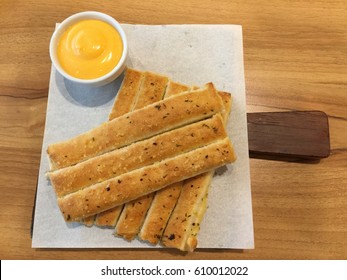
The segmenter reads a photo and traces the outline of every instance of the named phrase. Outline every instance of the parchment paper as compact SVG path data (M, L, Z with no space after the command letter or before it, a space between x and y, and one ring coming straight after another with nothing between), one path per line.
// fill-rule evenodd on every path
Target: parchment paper
M207 212L201 226L201 230L198 236L198 248L231 248L248 249L254 246L250 181L246 115L242 36L242 26L230 25L172 25L152 26L123 24L129 43L129 52L128 65L137 69L153 71L167 75L173 80L191 85L202 85L211 81L221 90L233 93L233 105L228 127L228 132L238 156L236 163L219 169L213 180L209 196ZM118 248L122 247L145 248L158 248L136 240L129 242L113 236L113 230L95 227L89 228L76 223L66 223L57 206L55 193L45 175L49 168L46 152L48 144L67 139L90 129L106 121L113 104L114 98L123 77L118 78L115 82L100 88L90 88L74 84L66 80L52 67L50 82L46 122L39 175L32 243L33 248Z

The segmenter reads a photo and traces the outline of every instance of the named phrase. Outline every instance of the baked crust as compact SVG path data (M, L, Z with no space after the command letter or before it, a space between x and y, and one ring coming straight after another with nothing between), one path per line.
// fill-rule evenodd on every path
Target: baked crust
M125 204L122 212L116 225L115 230L115 234L124 238L130 241L134 239L137 235L140 229L145 217L148 210L152 202L153 197L153 193L151 193L132 201Z
M190 87L186 85L170 80L168 83L165 95L165 98L167 98L174 95L184 92L189 91L190 89Z
M112 109L109 115L109 121L115 118L130 112L134 105L136 101L142 81L143 77L143 72L131 68L127 68L120 88L115 98L114 104Z
M113 228L115 227L118 220L119 216L122 211L123 205L122 205L115 207L100 213L96 215L96 217L94 223L96 226L103 227Z
M145 240L153 244L157 243L162 235L163 231L172 212L176 204L180 192L180 188L176 186L182 186L182 182L164 188L156 193L150 194L127 203L124 206L122 214L117 223L115 230L115 234L128 240L133 240L138 233L140 239ZM165 97L168 97L189 90L188 86L175 82L169 81L166 91ZM229 115L231 107L231 95L225 92L217 92L223 101L225 109L224 118L225 118ZM117 211L113 214L106 215L109 220L115 220L114 215L118 215ZM213 125L214 128L221 128L222 124ZM172 143L176 143L175 139L172 139ZM146 99L150 102L152 99ZM144 93L140 93L140 97ZM160 217L156 216L160 213ZM206 145L208 142L206 139Z
M120 88L125 92L129 91L128 95L122 93L122 91L119 93L123 99L115 100L114 107L110 115L110 120L114 118L127 113L134 110L134 109L138 109L155 102L161 100L165 92L168 78L154 73L148 72L142 72L135 70L133 70L138 72L138 76L135 80L131 80L127 83L124 83L124 87ZM122 207L116 207L115 209L110 209L103 213L99 213L96 217L95 222L96 225L102 227L113 227L115 226L120 214L122 211ZM136 89L132 90L132 87L136 87ZM131 98L132 102L128 102ZM127 77L128 73L127 73L125 78Z
M136 235L142 223L149 206L151 203L153 195L149 193L149 195L139 198L134 201L125 204L116 226L116 234L122 236L128 240L132 240ZM145 72L143 81L137 101L133 109L134 110L142 108L148 105L163 99L167 86L168 78L151 72ZM163 146L162 149L166 149Z
M53 168L61 168L72 165L87 159L130 144L137 141L148 138L154 135L207 118L219 112L223 112L223 102L217 94L212 84L208 84L206 88L199 90L176 95L162 101L157 102L140 109L119 117L103 124L87 132L66 141L50 145L47 150L48 155L53 164Z
M145 72L143 75L143 79L142 84L137 97L136 103L135 103L133 108L131 109L134 110L139 109L144 107L155 102L162 100L165 93L166 88L168 81L168 77L156 74L156 73L149 72Z
M139 238L152 244L157 244L160 240L163 234L165 228L179 197L182 187L183 183L182 181L170 185L156 192L155 196L149 209L145 220L143 224L139 233Z
M198 244L197 235L200 229L200 225L205 213L207 206L207 199L210 186L214 172L207 172L195 177L185 180L182 189L181 194L178 200L172 215L169 220L162 238L162 245L179 249L183 251L194 251ZM223 101L225 109L223 116L224 122L226 124L231 111L232 99L231 95L226 92L218 92ZM180 223L177 221L183 221Z
M207 192L212 179L213 171L202 174L184 181L181 193L176 206L169 220L162 237L161 242L163 246L179 249L183 251L192 251L196 248L197 242L196 235L200 228L200 222L205 212L206 208Z
M234 152L225 130L224 126L230 113L232 100L230 93L216 91L212 83L207 84L204 88L192 87L171 81L166 77L150 72L143 72L128 68L109 117L110 121L72 139L49 146L47 150L52 171L49 175L58 196L58 204L66 221L82 221L86 226L116 227L116 234L132 241L138 234L140 239L156 244L161 240L162 246L178 248L183 251L193 251L197 245L197 234L206 209L208 192L213 174L213 169L235 160Z
M162 190L161 190L156 193L150 209L147 214L146 218L139 234L139 238L152 244L157 244L160 240L163 234L163 232L172 213L176 205L177 211L179 211L179 207L184 207L191 202L198 204L201 202L193 196L192 201L185 202L183 197L179 205L176 204L181 190L177 189L177 185L175 183L172 190L172 193L170 193L170 185ZM194 250L197 245L197 240L196 235L199 229L195 227L194 229L195 235L188 236L186 239L181 239L179 244L179 239L176 239L175 242L167 241L168 246L180 248L183 250ZM232 99L230 94L226 92L221 92L217 92L223 101L225 109L223 115L223 121L226 123L231 110L231 103ZM184 236L187 231L192 230L192 228L186 227L176 229L176 235ZM200 182L204 182L209 185L212 178L212 173L209 172L199 177L203 177L206 176L205 180L200 179ZM200 190L205 190L207 196L208 186L203 186L199 185ZM194 180L197 180L194 178L190 179L187 179L186 183L192 180L192 184L195 185ZM159 211L162 206L165 206L165 211ZM199 218L203 219L204 211ZM196 221L195 224L200 223L200 221ZM196 190L192 189L190 190L193 192ZM179 186L182 186L182 181ZM168 197L167 193L171 194ZM192 246L188 246L189 243Z
M156 162L205 145L217 140L225 138L227 134L224 127L222 118L220 114L217 114L211 118L179 128L130 145L90 159L72 166L48 173L51 183L59 197L68 194L127 172Z
M223 102L224 106L224 111L222 115L224 120L225 125L226 125L230 115L232 104L232 95L230 93L221 91L218 91L218 94L221 98Z
M88 227L92 227L94 223L95 218L94 214L93 216L90 216L83 219L82 220L81 222L86 226Z
M84 218L104 211L133 200L163 188L166 186L211 170L234 161L235 156L229 137L209 145L159 162L121 175L106 181L67 195L63 197L58 198L58 204L63 215L66 221L78 221Z

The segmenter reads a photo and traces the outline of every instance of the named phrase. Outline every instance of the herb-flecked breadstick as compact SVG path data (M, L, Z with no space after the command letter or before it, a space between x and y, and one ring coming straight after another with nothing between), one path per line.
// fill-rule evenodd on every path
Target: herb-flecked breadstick
M72 165L90 158L121 147L126 146L132 143L175 128L207 118L219 112L222 112L224 107L222 101L216 92L211 82L206 88L199 90L176 95L162 101L157 102L140 109L119 117L103 124L87 132L66 141L61 142L48 146L47 152L53 169L61 168Z
M122 211L123 207L123 205L120 205L115 207L97 214L94 223L95 225L101 227L110 227L114 228Z
M140 109L146 106L156 102L162 100L165 93L166 87L168 82L168 78L164 76L159 75L155 73L149 72L145 72L143 75L143 81L139 92L137 96L137 99L134 105L133 110Z
M137 93L132 95L134 98L133 106L131 107L126 105L129 103L127 100L116 100L117 104L115 103L109 119L110 120L121 115L129 112L143 107L150 104L161 100L165 92L168 78L154 73L148 72L142 72L142 81ZM103 227L114 227L122 210L123 206L119 206L114 208L98 214L95 220L95 225ZM134 84L130 83L126 85L131 88ZM123 101L125 104L125 109L122 108ZM120 110L116 110L120 108Z
M181 190L180 186L182 186L183 182L179 182L180 185L175 184L171 187L169 186L157 192L149 210L139 233L139 238L152 244L157 244L160 240L162 236L171 214L175 207ZM231 109L231 103L232 99L230 94L225 92L218 92L223 101L225 108L225 113L223 114L225 123ZM210 174L206 174L205 176L210 176ZM183 207L186 204L181 203ZM209 183L209 179L205 181ZM186 205L190 205L188 201ZM179 234L183 236L183 233Z
M160 241L170 216L176 205L177 201L180 196L181 190L183 185L182 181L175 183L170 185L156 192L152 203L138 235L140 239L148 242L152 244L156 244Z
M200 229L200 225L207 207L207 200L209 188L214 172L210 171L193 178L186 179L183 185L180 197L166 227L161 241L163 246L176 248L185 251L193 251L198 244L197 235ZM225 92L219 92L225 106L224 120L226 125L231 109L232 98L230 94Z
M165 98L167 98L173 95L175 95L184 92L189 91L191 88L189 86L176 82L170 80L168 83L167 88L165 95Z
M120 235L129 240L133 239L138 233L140 238L146 240L146 236L154 236L155 239L147 240L154 244L154 240L159 240L169 217L175 205L180 192L180 189L183 183L179 182L163 188L156 193L154 193L148 198L144 197L139 199L140 205L136 204L127 211L122 217L123 222L117 224L116 230L116 234ZM167 87L165 98L190 90L189 86L176 82L170 80ZM132 227L127 226L129 217L132 218ZM152 196L155 198L151 204L146 202L150 199L152 202ZM142 208L142 212L136 211L137 208ZM144 227L149 230L143 231Z
M122 212L116 225L115 230L115 235L120 236L128 240L134 239L139 232L145 218L148 210L156 193L152 193L125 204ZM170 81L169 82L166 89L165 98L180 93L184 91L188 91L189 87L185 85L176 82ZM194 135L194 131L200 128L198 127L192 131L191 129L186 138L178 142L173 139L170 140L172 144L177 145L182 145L179 143L187 143L186 139L189 139L189 135ZM203 136L202 140L202 144L207 140L205 144L208 144L209 141Z
M125 147L92 158L78 164L61 169L48 173L52 185L59 197L67 194L108 179L155 162L205 145L217 140L225 138L227 134L220 114L216 114L211 118L178 128L135 143Z
M197 240L196 236L200 228L200 222L206 210L207 198L207 191L212 179L213 171L202 174L185 181L183 185L179 199L166 227L161 241L164 246L180 249L182 251L193 251L197 245Z
M230 142L229 137L206 146L156 163L127 173L62 197L58 198L58 204L63 215L66 221L78 221L83 218L96 214L133 200L163 188L169 185L211 170L234 161L234 151Z
M109 116L109 121L115 118L130 112L134 105L137 99L137 95L139 91L142 82L143 76L143 72L131 68L127 68L120 88L115 98L113 107Z

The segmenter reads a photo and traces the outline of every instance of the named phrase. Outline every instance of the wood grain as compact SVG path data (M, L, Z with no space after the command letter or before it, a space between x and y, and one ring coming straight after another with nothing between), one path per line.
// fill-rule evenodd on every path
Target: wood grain
M330 143L328 119L327 115L321 111L291 111L287 112L269 112L247 113L248 135L249 155L252 158L274 159L289 158L318 160L322 158L327 158L330 154Z
M0 7L0 204L0 259L218 259L347 259L347 253L347 90L347 5L345 0L317 1L264 1L190 0L164 1L155 0L143 1L82 1L2 0ZM169 250L31 250L30 225L43 136L49 77L51 65L48 53L48 44L55 24L77 11L94 10L109 13L121 22L142 24L197 23L230 23L243 25L245 70L248 112L302 110L322 110L329 116L331 147L331 155L317 163L272 161L251 159L251 177L256 249L248 251L232 250L202 250L186 255Z

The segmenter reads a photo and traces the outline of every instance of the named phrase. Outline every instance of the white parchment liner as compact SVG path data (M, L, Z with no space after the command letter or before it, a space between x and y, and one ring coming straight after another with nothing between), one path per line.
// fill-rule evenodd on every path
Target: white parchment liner
M191 85L202 85L212 80L219 90L227 91L233 93L233 105L228 127L228 132L234 145L238 159L235 163L219 169L213 180L208 202L209 206L198 236L198 248L229 248L248 249L254 247L247 132L242 36L242 27L235 25L135 25L123 24L129 43L129 54L128 65L137 69L154 71L168 76L173 80ZM55 194L49 182L45 177L45 172L49 169L46 151L48 144L64 140L86 131L106 121L113 104L115 95L121 83L122 77L110 84L100 88L88 88L71 83L58 74L53 67L51 73L46 122L39 175L32 245L37 248L119 248L123 247L142 248L157 248L136 240L129 242L113 237L113 229L89 228L75 223L69 224L65 222L57 206Z

